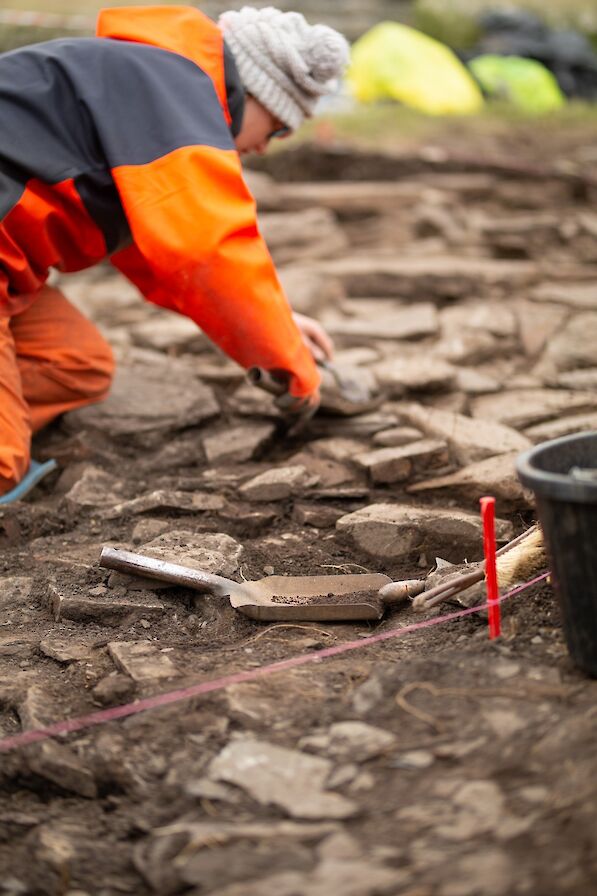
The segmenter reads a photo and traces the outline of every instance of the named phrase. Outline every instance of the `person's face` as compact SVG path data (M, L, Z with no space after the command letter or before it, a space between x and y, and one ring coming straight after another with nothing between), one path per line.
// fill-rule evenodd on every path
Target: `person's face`
M265 154L270 139L286 136L291 132L261 104L253 96L246 94L245 107L241 130L235 138L236 150L242 155L249 153Z

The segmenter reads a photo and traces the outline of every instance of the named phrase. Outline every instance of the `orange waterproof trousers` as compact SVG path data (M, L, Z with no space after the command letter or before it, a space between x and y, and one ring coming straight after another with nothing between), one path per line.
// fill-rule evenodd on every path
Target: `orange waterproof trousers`
M63 412L102 400L109 392L114 366L111 349L93 324L82 315L56 288L44 287L30 302L24 311L11 316L0 314L0 495L12 489L29 469L31 436Z

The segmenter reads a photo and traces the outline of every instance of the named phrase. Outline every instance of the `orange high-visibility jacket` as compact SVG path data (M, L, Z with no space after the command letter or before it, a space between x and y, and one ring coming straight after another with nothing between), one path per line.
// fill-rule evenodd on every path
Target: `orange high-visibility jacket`
M255 203L245 183L233 138L241 126L245 97L234 62L215 23L195 9L186 7L127 7L102 10L96 38L58 39L0 55L0 313L18 305L18 296L39 291L52 266L62 271L79 271L108 257L152 302L191 317L213 341L242 366L289 371L291 394L304 397L316 391L320 377L293 319L270 256L257 228Z

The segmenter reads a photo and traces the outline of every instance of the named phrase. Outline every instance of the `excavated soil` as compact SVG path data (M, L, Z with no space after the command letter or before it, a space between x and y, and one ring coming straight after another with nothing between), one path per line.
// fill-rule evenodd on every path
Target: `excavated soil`
M456 564L482 557L477 501L484 494L496 495L500 542L520 533L535 520L532 496L522 490L514 472L515 456L527 446L559 434L597 428L597 243L595 134L589 125L571 135L516 128L491 146L460 141L379 154L334 146L307 146L279 154L247 175L258 198L264 230L295 308L319 317L335 338L339 365L385 395L379 407L359 417L317 415L305 431L289 439L269 397L245 384L242 372L215 351L189 322L144 303L108 266L59 280L67 295L101 326L116 351L120 371L109 402L65 416L36 439L34 455L58 460L59 469L23 503L0 510L0 738L353 641L352 650L3 753L0 771L0 893L105 896L186 893L215 896L588 896L597 880L596 683L573 666L564 643L556 598L544 581L504 603L502 637L490 643L485 613L470 614L383 641L358 644L365 637L455 612L454 603L417 615L406 601L388 609L380 623L258 623L236 613L225 599L114 573L97 565L102 546L111 545L241 580L267 576L380 572L400 580L426 577L439 557Z

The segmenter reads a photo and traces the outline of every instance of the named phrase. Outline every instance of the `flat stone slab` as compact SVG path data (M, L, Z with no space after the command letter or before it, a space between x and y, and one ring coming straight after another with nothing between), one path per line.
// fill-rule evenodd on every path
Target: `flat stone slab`
M190 373L188 367L156 354L157 362L150 363L121 364L117 370L110 394L105 401L65 414L66 425L71 430L88 429L97 430L108 436L129 438L152 432L169 432L198 424L217 415L219 410L213 391Z
M480 285L500 285L507 288L532 282L537 276L537 267L530 262L447 256L395 256L353 254L352 256L319 263L318 268L341 279L350 295L360 295L401 296L415 298L426 292L430 296L454 298L458 296L478 295Z
M361 721L344 721L333 724L328 728L302 738L299 744L300 748L324 754L333 759L352 762L363 762L388 752L396 746L397 738L393 733Z
M373 412L345 418L327 418L320 416L315 416L309 423L309 431L314 435L324 437L338 437L351 439L364 438L394 426L399 422L397 415L379 411Z
M317 483L317 478L311 475L303 465L293 465L295 466L279 467L265 471L242 485L239 489L241 496L249 501L275 501L284 500L296 495L300 495L308 488Z
M135 642L117 641L108 644L108 650L116 665L136 682L154 681L173 677L177 675L178 671L169 656L161 651L150 641L139 641Z
M158 510L173 510L185 513L216 512L225 508L225 501L221 496L195 492L182 491L157 490L148 494L118 504L101 512L101 516L105 519L115 519L123 515L135 515Z
M422 338L435 335L439 328L436 308L432 303L421 302L409 308L390 310L381 315L345 318L325 317L326 328L332 336L340 337L344 340L359 342L371 339L382 340L401 340Z
M311 263L295 262L278 268L278 275L293 310L306 314L320 314L322 308L332 304L336 305L344 296L345 292L339 281L334 278L313 270Z
M265 448L276 432L276 428L274 424L266 422L256 422L254 423L232 427L215 434L206 436L203 440L203 446L207 460L209 464L241 463L254 459Z
M304 753L279 747L266 742L248 739L231 742L212 761L209 767L209 776L215 780L224 781L240 787L261 804L277 806L293 817L308 819L331 818L346 818L356 814L357 808L353 802L336 793L326 792L326 784L333 767L329 760Z
M365 469L374 483L389 483L407 481L411 476L434 467L446 466L448 459L448 448L444 441L427 439L414 442L401 447L393 447L381 448L355 457L355 464Z
M597 312L586 312L574 315L568 323L551 338L543 354L533 372L541 376L549 376L559 372L594 366L595 362L595 346L597 342Z
M578 391L593 389L597 389L597 367L583 369L565 372L558 375L556 382L557 386L567 389Z
M204 348L208 342L207 338L195 323L185 316L159 309L149 319L133 325L129 330L133 343L142 347L161 352L167 352L171 350L191 350Z
M496 378L486 373L470 368L459 366L456 373L455 384L456 388L470 395L493 393L500 391L501 385Z
M104 507L122 500L122 481L117 480L112 476L101 469L90 464L84 470L80 478L65 496L68 503L77 507Z
M457 369L443 360L431 358L426 354L419 357L405 359L399 358L386 361L376 365L374 371L377 380L389 397L400 397L409 392L426 392L449 391L454 387L457 374Z
M496 358L504 349L503 341L489 332L481 330L468 330L464 329L459 331L455 330L444 334L434 347L435 355L454 365L472 365ZM513 350L516 345L515 340L510 340L506 346L506 350Z
M361 550L371 557L388 560L401 558L421 552L430 551L447 559L469 557L473 554L482 555L482 529L479 516L454 509L445 510L389 504L373 504L342 517L335 523L338 533L348 538ZM507 538L511 531L511 523L499 520L495 522L497 539Z
M355 439L336 437L324 438L310 442L309 449L313 454L339 462L341 462L352 459L357 454L362 453L366 443Z
M445 308L440 312L441 327L445 333L460 332L467 330L487 332L498 338L511 337L516 335L517 321L514 311L509 308L502 302L473 302Z
M34 729L42 727L58 720L62 714L53 704L50 694L37 685L31 685L21 694L16 707L20 722L24 730Z
M582 282L569 282L565 283L551 282L542 283L531 292L530 297L532 301L537 302L553 303L567 306L576 310L597 310L597 286L594 281Z
M576 433L592 431L597 429L597 412L593 412L586 414L577 414L569 415L543 423L537 424L525 429L525 435L534 443L538 443L549 440Z
M554 305L529 301L520 300L517 304L516 310L519 327L519 337L526 355L531 358L537 357L561 327L568 315L567 309Z
M338 518L342 516L344 512L332 506L316 503L308 504L295 504L293 511L293 519L300 525L306 525L318 528L333 528Z
M66 619L81 623L94 623L111 626L120 624L124 621L142 617L161 615L165 609L163 604L158 601L155 597L145 594L137 599L117 597L111 600L71 595L50 584L48 591L48 604L55 620Z
M90 656L92 649L89 645L76 641L71 638L67 638L50 635L39 642L39 647L42 653L58 662L65 663L69 663L86 659Z
M276 264L283 264L298 260L327 258L345 251L348 246L348 238L331 210L319 207L290 212L284 211L263 214L259 214L259 227Z
M338 859L323 859L311 872L290 870L275 873L270 876L234 884L212 891L211 896L300 896L329 896L336 894L347 896L391 896L404 890L408 883L408 874L403 869L391 868L378 862L344 856ZM470 896L471 890L467 892L458 890L458 896ZM492 868L484 868L485 878ZM420 895L431 891L417 890ZM506 890L500 890L499 896L505 895Z
M491 494L501 502L507 502L521 507L532 506L534 502L531 494L521 484L516 473L515 462L520 453L512 452L486 459L467 466L460 470L451 474L424 480L408 487L406 491L413 494L421 492L448 489L455 494L461 495L477 502L480 495Z
M520 430L562 414L568 415L572 411L589 411L597 408L597 392L579 392L561 389L518 389L520 390L505 391L495 395L480 396L471 401L471 412L473 417L496 421Z
M237 571L244 548L237 540L225 533L199 533L183 530L175 530L161 535L142 546L141 552L155 558L228 577Z
M318 488L324 488L333 487L354 482L355 477L353 468L344 463L340 463L328 458L322 457L312 453L308 447L288 459L292 465L302 465L312 477L316 477Z
M423 435L421 431L413 427L403 426L383 430L372 437L372 442L375 446L384 447L400 447L421 440Z
M514 451L521 452L531 447L530 441L515 430L503 424L481 419L473 419L464 415L436 409L412 403L401 403L394 406L404 421L419 428L426 434L446 441L454 458L463 465L499 454Z
M42 743L35 746L28 755L27 764L32 772L66 790L86 798L92 799L97 796L97 789L93 773L77 755L74 751L65 745L47 739Z
M354 181L346 180L341 182L325 181L275 184L279 200L288 208L301 208L319 206L343 213L367 212L379 214L380 209L394 210L398 206L402 208L405 203L409 205L420 202L422 191L421 184L417 182L395 181Z

